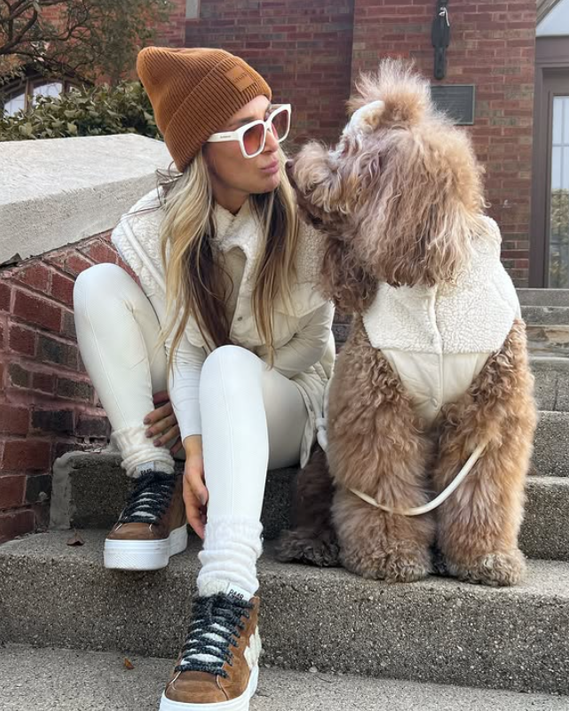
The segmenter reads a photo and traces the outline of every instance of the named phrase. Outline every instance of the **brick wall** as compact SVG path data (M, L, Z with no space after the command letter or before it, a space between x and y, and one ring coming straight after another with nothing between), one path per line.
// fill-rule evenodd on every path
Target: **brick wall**
M344 103L350 92L350 76L353 80L360 71L374 69L382 56L414 56L418 66L427 76L432 77L433 55L430 36L435 0L344 0L335 4L294 0L283 2L259 2L255 0L202 0L200 20L186 23L186 46L216 46L237 53L253 64L271 83L277 99L293 103L293 144L299 145L309 137L333 141L345 120ZM486 188L490 214L498 220L503 232L503 261L518 286L527 285L528 272L533 88L536 0L485 1L454 0L449 4L452 26L452 38L448 56L448 73L444 83L476 83L476 118L471 131L478 156L487 168Z
M105 233L39 257L26 260L20 265L0 270L0 541L38 529L43 529L47 524L52 462L69 450L98 448L108 442L109 425L81 361L76 341L72 308L72 292L76 275L96 262L120 262Z
M292 143L301 144L309 138L333 139L345 121L344 103L349 94L353 19L353 0L341 0L334 4L316 0L308 3L304 0L277 1L241 0L202 0L200 20L187 22L185 44L189 47L197 46L220 47L237 54L247 60L270 82L276 102L290 102L293 106Z
M476 84L476 110L474 126L470 128L478 157L487 168L486 193L490 204L489 213L498 221L503 233L503 262L518 286L526 286L528 278L532 124L536 12L535 0L484 1L452 0L449 4L452 33L451 45L447 54L448 67L447 78L441 83ZM373 69L379 56L414 56L419 68L429 77L433 77L433 51L430 38L430 29L436 3L428 0L355 0L352 75L354 79L361 70Z

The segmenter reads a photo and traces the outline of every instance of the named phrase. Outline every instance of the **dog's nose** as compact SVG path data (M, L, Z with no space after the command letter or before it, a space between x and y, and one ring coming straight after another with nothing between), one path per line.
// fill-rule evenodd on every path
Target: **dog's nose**
M294 160L292 159L288 159L285 164L285 170L290 183L294 187L296 186L294 178Z

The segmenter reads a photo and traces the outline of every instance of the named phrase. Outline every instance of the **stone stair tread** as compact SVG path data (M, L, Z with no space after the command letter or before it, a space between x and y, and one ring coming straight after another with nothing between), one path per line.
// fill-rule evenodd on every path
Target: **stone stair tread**
M522 307L525 306L569 306L569 289L555 289L533 288L517 288L518 298Z
M527 326L539 325L544 326L561 326L569 324L569 305L561 306L533 305L529 306L522 306L522 316Z
M528 576L521 585L509 588L492 589L484 586L466 585L451 579L433 576L408 586L394 586L375 581L365 580L342 569L320 569L310 566L283 564L276 561L272 553L273 544L265 544L265 553L260 562L260 576L278 578L282 581L292 582L299 581L295 585L312 583L325 580L330 582L340 579L352 585L361 585L368 592L379 586L387 590L419 589L452 591L458 593L465 592L475 595L501 595L517 597L522 594L535 594L546 597L561 597L569 601L569 562L534 560L528 561ZM84 545L78 546L67 545L73 534L68 531L57 531L35 534L0 545L0 561L10 558L25 558L42 561L68 560L80 565L89 566L102 566L102 554L105 531L94 529L86 529L76 532L84 541ZM202 545L197 538L190 537L187 551L172 558L168 567L168 575L197 575L198 566L197 553Z
M60 649L36 649L23 645L8 645L0 650L0 677L2 681L2 711L53 711L101 711L155 711L171 666L171 660L126 654ZM569 698L540 694L530 694L384 679L371 679L352 675L297 672L265 668L261 665L258 690L250 705L251 711L347 711L354 710L378 711L388 708L392 711L457 711L492 711L506 708L510 711L561 711L569 707ZM125 655L135 668L127 670L124 665Z
M360 578L340 569L321 569L276 563L269 546L259 565L266 663L302 670L315 666L323 671L342 671L372 676L523 691L569 694L569 636L569 563L529 560L527 577L519 587L495 589L434 577L410 585L392 585ZM132 574L103 570L102 547L105 531L80 531L86 545L75 547L66 545L71 533L55 531L12 541L0 546L0 624L2 638L9 642L110 651L125 649L148 656L175 656L183 639L197 570L199 542L193 539L187 552L173 558L167 570Z

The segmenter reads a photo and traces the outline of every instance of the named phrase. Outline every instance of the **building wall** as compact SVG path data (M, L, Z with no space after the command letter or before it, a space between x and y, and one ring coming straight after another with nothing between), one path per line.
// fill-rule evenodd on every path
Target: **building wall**
M189 47L199 46L220 47L239 55L252 64L270 83L276 102L291 103L293 107L293 126L292 141L298 145L311 138L328 140L335 136L345 120L344 103L350 93L353 16L353 0L341 0L333 4L317 0L308 3L304 0L277 1L239 0L202 0L199 21L187 21L185 44Z
M308 4L300 1L262 2L255 0L202 0L199 20L187 21L185 45L222 47L243 56L265 76L274 88L276 99L293 103L293 143L299 145L310 137L333 142L345 120L344 102L349 96L351 83L361 70L373 70L382 56L413 57L421 71L433 80L433 52L430 33L436 3L432 0L345 0L333 5L319 1ZM532 122L536 12L535 0L484 1L452 0L449 4L452 38L448 54L448 73L443 83L474 83L476 87L476 112L474 125L470 128L477 154L487 170L486 189L490 214L497 219L503 231L503 262L518 286L528 285Z
M110 433L109 424L84 367L77 347L72 305L72 295L75 278L81 271L98 262L121 263L106 232L25 261L20 265L0 271L0 542L31 531L44 529L48 524L52 465L56 458L68 451L98 448L107 444Z
M449 4L452 38L447 57L448 65L447 78L441 83L476 84L476 109L474 125L468 129L471 133L478 158L486 167L486 194L490 206L488 211L499 223L503 236L503 262L518 286L528 285L532 126L535 48L536 0L511 0L507 2L451 0ZM430 30L435 4L429 0L355 0L352 78L356 77L360 70L372 70L380 56L412 56L425 76L433 77L433 50L431 46Z

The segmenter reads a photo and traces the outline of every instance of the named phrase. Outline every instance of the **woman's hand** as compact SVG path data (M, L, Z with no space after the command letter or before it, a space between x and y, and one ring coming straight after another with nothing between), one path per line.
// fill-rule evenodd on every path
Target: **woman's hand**
M174 455L182 449L183 445L180 438L180 432L174 412L166 391L161 391L153 395L153 401L156 408L144 418L143 423L150 426L146 431L147 438L154 437L154 446L166 446L168 442L174 442L170 447L171 454Z
M193 435L185 438L184 443L186 458L183 485L183 495L188 523L203 540L205 532L205 526L207 519L207 511L208 491L204 482L204 470L201 435Z

